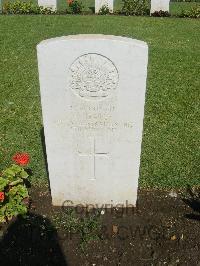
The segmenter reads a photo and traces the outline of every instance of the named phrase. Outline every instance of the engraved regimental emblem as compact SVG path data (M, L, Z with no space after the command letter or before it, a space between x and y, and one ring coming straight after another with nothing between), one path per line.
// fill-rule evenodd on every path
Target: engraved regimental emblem
M112 95L117 86L118 82L118 72L114 64L107 58L101 55L95 54L87 54L81 56L74 61L70 68L71 74L71 88L73 92L81 97L88 99L101 99Z

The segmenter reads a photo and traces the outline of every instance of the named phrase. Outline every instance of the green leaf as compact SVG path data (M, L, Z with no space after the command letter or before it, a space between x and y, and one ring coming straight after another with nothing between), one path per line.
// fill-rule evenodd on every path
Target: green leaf
M2 223L6 222L5 216L0 214L0 223Z
M19 178L19 179L16 180L11 182L9 185L14 186L20 183L23 183L23 180Z
M22 177L20 178L27 179L29 175L28 174L23 168L20 175Z
M2 177L0 177L0 191L3 191L8 184L10 182L8 180Z
M12 168L8 168L4 170L3 173L4 176L9 176L7 177L11 176L11 177L15 176L15 171L12 170Z
M28 197L28 192L27 188L23 185L18 185L17 187L18 191L18 195L19 195L24 198Z
M11 164L13 165L9 168L13 170L16 174L21 172L23 169L23 168L18 165L15 164Z

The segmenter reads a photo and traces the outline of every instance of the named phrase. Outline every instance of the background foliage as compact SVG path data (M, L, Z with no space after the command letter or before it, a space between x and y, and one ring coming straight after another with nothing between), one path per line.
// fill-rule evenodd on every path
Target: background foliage
M170 1L170 14L173 15L180 15L184 12L186 12L192 8L195 8L200 6L200 0L195 0L189 1L191 0L184 1L180 0L182 1ZM85 13L90 14L94 13L94 9L95 1L93 0L77 0L75 1L79 3L83 2L82 3L81 11ZM57 0L58 10L58 11L62 13L66 13L66 9L70 12L76 13L74 11L76 10L80 10L80 5L75 4L73 11L72 9L68 5L66 0ZM35 12L31 12L29 11L25 13L34 13L38 14L39 13L37 7L36 9L37 4L37 0L23 0L23 1L28 4L32 6L31 7L30 9ZM123 6L124 2L124 0L116 0L114 2L114 11L118 13L120 12ZM19 0L1 0L3 6L4 6ZM44 10L42 14L48 14L49 12L48 10ZM27 10L26 4L23 4L23 9ZM133 0L125 0L127 2L133 2ZM150 9L150 5L149 3L149 7ZM134 1L137 2L136 0Z

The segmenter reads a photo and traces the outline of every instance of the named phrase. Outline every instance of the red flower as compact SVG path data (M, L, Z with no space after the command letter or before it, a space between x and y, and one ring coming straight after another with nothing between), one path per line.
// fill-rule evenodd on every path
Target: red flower
M0 192L0 201L4 201L5 195L5 193L4 192Z
M68 5L71 5L73 2L73 0L67 0Z
M18 153L14 155L12 159L19 165L21 166L25 166L29 163L30 159L29 154L25 153Z

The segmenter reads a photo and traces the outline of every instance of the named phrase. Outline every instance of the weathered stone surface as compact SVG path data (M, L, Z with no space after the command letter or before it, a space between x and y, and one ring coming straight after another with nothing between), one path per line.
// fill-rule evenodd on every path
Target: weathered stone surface
M169 12L169 2L171 1L167 0L151 0L151 10L150 12L151 14L157 11L165 11Z
M96 35L76 35L46 40L42 42L37 46L41 95L43 118L52 199L54 205L62 205L64 201L69 200L76 204L96 204L100 207L104 204L130 204L136 204L140 161L146 84L148 48L144 42L128 38L114 36Z
M43 6L45 8L50 8L53 10L51 11L56 11L57 9L57 0L38 0L38 4L39 6Z
M113 0L95 0L95 13L99 13L99 9L100 10L102 6L107 6L109 9L111 14L112 12L113 14Z

